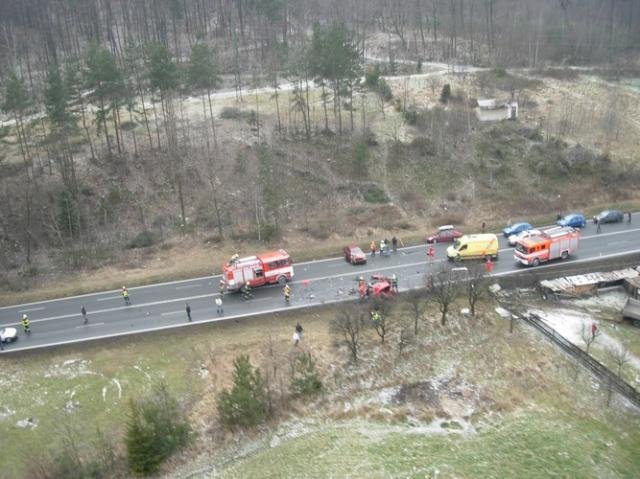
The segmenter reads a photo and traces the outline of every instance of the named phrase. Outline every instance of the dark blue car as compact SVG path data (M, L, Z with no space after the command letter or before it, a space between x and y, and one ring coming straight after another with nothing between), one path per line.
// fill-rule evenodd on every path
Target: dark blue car
M584 214L570 214L557 221L557 225L567 227L580 228L584 228L586 225L586 220Z
M503 235L506 237L526 231L533 229L532 225L526 222L518 222L510 225L503 229Z

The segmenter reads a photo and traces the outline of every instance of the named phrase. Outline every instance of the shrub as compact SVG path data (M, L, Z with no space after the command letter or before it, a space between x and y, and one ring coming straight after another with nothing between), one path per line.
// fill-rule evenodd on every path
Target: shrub
M369 158L369 154L368 147L366 143L361 141L354 144L352 153L351 164L352 173L354 177L358 178L366 175L367 169L367 165Z
M261 239L267 243L279 238L280 234L280 230L278 226L274 224L269 223L261 225Z
M389 199L383 190L379 186L375 185L370 185L362 192L364 201L371 203L385 203L389 201Z
M153 235L150 231L146 230L139 233L134 239L129 242L127 246L131 249L142 248L148 247L154 244L154 239Z
M384 78L380 78L378 81L378 86L377 91L378 93L384 101L389 101L394 98L393 97L393 93L390 86L389 85Z
M171 396L165 385L162 383L155 388L149 397L139 401L130 400L130 414L126 427L125 442L130 470L136 474L143 475L150 474L157 470L162 462L174 452L188 444L191 436L190 426L176 399Z
M377 88L379 83L380 77L380 69L378 65L375 65L374 67L366 70L365 75L365 86L372 89Z
M418 118L418 113L415 108L410 108L406 110L405 110L403 115L406 122L410 125L414 126L417 124Z
M442 89L440 98L440 102L447 104L451 96L451 89L450 84L445 84Z
M316 367L316 363L310 353L303 353L295 356L291 362L291 390L294 395L299 396L305 396L314 394L318 392L323 388Z
M225 119L241 119L247 113L245 113L241 110L239 108L233 107L224 107L221 112L220 114L220 118Z
M223 390L218 401L218 410L222 423L228 426L254 426L261 423L267 418L268 410L268 404L259 369L252 366L247 355L239 355L234 359L233 388L229 391Z

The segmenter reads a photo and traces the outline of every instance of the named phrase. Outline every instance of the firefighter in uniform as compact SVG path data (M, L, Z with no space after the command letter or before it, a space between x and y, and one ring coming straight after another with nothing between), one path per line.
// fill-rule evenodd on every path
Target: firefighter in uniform
M123 285L122 290L122 294L124 301L126 305L130 305L131 304L130 301L129 293L127 287Z
M286 302L289 303L290 301L291 293L291 289L289 285L288 284L284 286L283 291L284 297Z
M26 334L30 334L30 322L28 316L25 314L23 314L22 319L22 323L24 330Z
M251 298L252 296L251 288L248 283L245 283L242 287L241 289L243 296L244 299L247 300Z
M219 283L219 293L221 296L224 295L225 288L225 284L224 280L221 279Z

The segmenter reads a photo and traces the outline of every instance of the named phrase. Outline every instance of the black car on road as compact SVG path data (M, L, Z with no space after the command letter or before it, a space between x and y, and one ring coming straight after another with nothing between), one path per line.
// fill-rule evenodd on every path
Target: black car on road
M618 210L606 210L593 217L594 224L599 223L601 224L623 222L623 213Z

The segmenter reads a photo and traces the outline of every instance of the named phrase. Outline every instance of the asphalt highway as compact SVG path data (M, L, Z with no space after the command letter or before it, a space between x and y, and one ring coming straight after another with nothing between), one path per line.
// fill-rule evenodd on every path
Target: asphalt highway
M424 285L425 275L436 272L446 260L446 244L437 244L435 258L428 262L425 245L406 247L388 257L369 258L367 264L356 266L348 264L343 257L324 259L294 264L294 277L291 303L286 306L280 286L269 286L253 289L254 297L246 302L240 294L224 294L223 299L224 314L218 316L214 301L218 294L219 275L138 287L128 285L132 304L126 307L119 290L115 290L19 305L0 307L0 328L10 326L18 328L19 338L15 343L5 344L3 353L181 327L199 323L221 321L354 299L358 296L349 292L357 286L356 279L360 276L367 278L376 273L398 276L400 292ZM599 234L591 223L583 230L578 252L566 262L582 262L640 251L640 214L635 213L630 223L606 224ZM501 234L499 260L495 262L493 276L509 275L527 268L514 262L513 250ZM20 318L24 312L30 317L32 334L28 336L23 333ZM89 321L84 325L80 312L82 305L87 309ZM187 302L191 308L192 322L188 321L185 309ZM534 271L547 267L542 265L529 270Z

